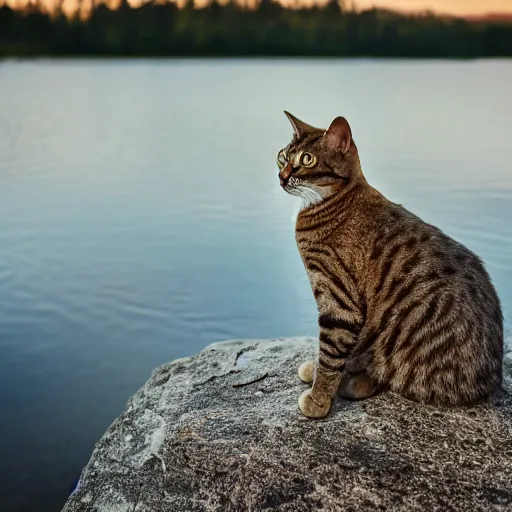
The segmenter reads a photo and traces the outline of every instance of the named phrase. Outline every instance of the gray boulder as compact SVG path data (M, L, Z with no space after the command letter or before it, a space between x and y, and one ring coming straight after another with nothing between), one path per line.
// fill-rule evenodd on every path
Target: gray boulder
M371 511L375 510L468 511L512 510L512 389L491 403L475 407L450 409L423 406L389 393L361 402L338 401L327 419L319 421L306 420L298 411L297 399L306 386L295 376L298 365L316 354L316 340L309 338L279 340L215 343L193 357L178 360L157 369L145 386L130 399L126 409L98 443L82 474L80 487L63 508L65 512L246 511L280 510L293 512L306 511ZM505 365L507 388L511 383L512 370L510 356Z

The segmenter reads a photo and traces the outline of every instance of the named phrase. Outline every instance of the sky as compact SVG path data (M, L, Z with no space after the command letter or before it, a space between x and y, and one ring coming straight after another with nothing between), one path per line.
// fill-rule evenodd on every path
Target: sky
M512 13L512 0L356 0L357 7L370 7L374 5L378 7L388 7L401 10L423 10L430 9L437 12L460 15L494 13Z
M350 7L355 4L358 9L370 8L373 6L381 8L389 8L404 11L422 11L431 10L435 12L443 14L462 15L479 15L491 13L508 13L512 14L512 0L344 0L345 5ZM327 0L278 0L285 5L296 5L302 3L308 5L312 3L322 3ZM11 5L26 4L32 0L2 0ZM40 0L43 5L54 5L57 0ZM117 4L120 0L100 0L110 5ZM65 5L70 4L76 5L76 0L63 0ZM128 0L130 4L139 4L142 0ZM206 0L194 0L198 4L202 4ZM81 0L85 4L90 4L90 0ZM173 0L179 4L183 4L183 0ZM220 0L222 4L225 1Z

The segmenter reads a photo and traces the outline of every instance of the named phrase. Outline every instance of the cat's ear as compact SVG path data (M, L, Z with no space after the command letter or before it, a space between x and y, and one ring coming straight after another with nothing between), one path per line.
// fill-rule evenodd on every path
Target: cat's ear
M343 117L336 117L333 121L324 136L325 144L327 147L333 150L340 150L345 155L349 150L352 143L352 134L350 126L346 119Z
M300 139L317 131L318 129L300 120L288 112L284 111L285 114L288 118L294 129L296 135L298 139Z

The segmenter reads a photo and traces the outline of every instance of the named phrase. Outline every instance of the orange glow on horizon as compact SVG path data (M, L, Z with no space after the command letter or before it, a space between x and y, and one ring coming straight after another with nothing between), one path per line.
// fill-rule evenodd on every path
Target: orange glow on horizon
M456 15L460 16L494 14L512 14L512 0L342 0L346 7L350 9L354 7L358 10L368 9L373 7L398 10L404 12L424 12L428 10L440 14ZM121 0L0 0L0 5L4 2L9 5L25 5L35 2L49 8L61 4L65 11L74 11L77 5L82 5L87 11L93 3L105 3L111 6L117 5ZM287 6L294 6L318 4L323 4L328 0L276 0ZM231 0L246 5L259 0ZM139 5L145 0L127 0L132 5ZM194 0L195 5L203 5L210 0ZM183 5L186 0L168 0L175 2L179 5ZM216 0L224 4L227 0Z
M490 13L512 13L512 0L357 0L356 5L360 8L366 8L374 6L384 8L390 8L403 11L424 11L428 9L438 13L460 15L480 15Z

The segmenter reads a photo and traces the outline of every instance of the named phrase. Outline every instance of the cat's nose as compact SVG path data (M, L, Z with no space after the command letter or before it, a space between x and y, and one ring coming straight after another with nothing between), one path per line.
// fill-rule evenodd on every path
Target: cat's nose
M292 166L288 163L279 173L279 175L280 185L284 188L287 184L292 173Z

